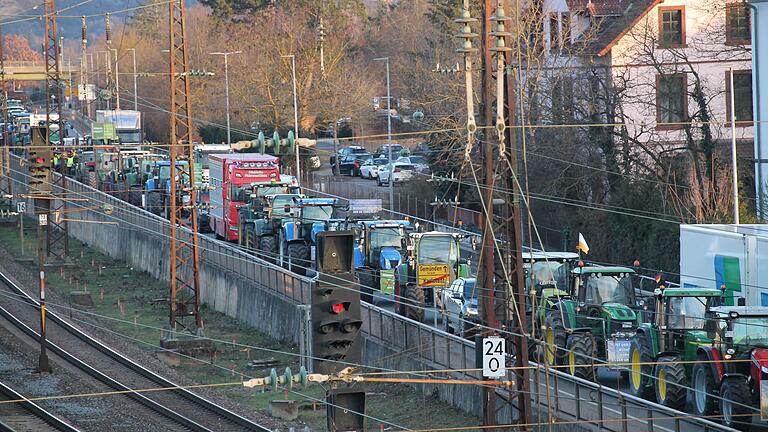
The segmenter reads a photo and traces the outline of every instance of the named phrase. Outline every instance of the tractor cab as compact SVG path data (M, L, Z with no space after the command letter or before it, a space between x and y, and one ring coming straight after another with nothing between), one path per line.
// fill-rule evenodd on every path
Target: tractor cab
M424 307L436 307L436 294L451 284L457 277L469 277L469 264L461 261L460 242L465 236L458 234L434 231L423 233L410 233L406 242L407 258L398 267L395 277L395 309L400 314L419 321L424 321Z
M394 294L394 270L402 263L406 240L414 228L409 220L368 220L355 223L354 227L357 232L358 247L355 252L355 260L358 277L361 285L361 296L364 301L371 302L373 292L377 291L390 295Z
M566 363L571 374L590 381L596 377L595 363L605 363L609 369L621 369L616 365L628 361L630 340L637 326L638 316L633 308L636 304L635 291L632 282L635 271L627 267L584 266L580 261L578 266L571 271L571 284L570 295L566 298L551 297L551 307L547 308L545 332L546 359L551 363Z
M360 229L359 248L363 255L362 260L367 264L375 268L382 269L394 269L402 262L402 251L404 247L404 241L409 233L413 231L413 227L409 221L405 220L377 220L373 221L365 221L357 223Z
M768 350L768 307L762 306L720 306L710 308L710 312L718 321L718 334L722 343L733 350L732 358L748 356L753 349ZM768 359L768 355L761 355L760 359Z
M685 406L687 385L698 360L708 366L707 358L718 355L713 350L716 326L708 311L721 303L723 291L718 289L694 287L665 287L661 284L654 292L655 303L650 307L652 311L650 322L641 322L631 340L629 354L629 391L636 396L650 399L670 408L681 409Z
M635 292L633 281L634 270L624 267L578 267L572 270L572 280L573 286L572 293L579 302L596 307L603 307L613 305L620 305L627 306L636 304Z
M552 300L568 297L569 289L569 277L578 260L578 254L569 252L528 252L523 254L523 266L525 278L526 312L530 317L535 309L536 315L530 322L542 323ZM535 325L535 328L540 328L540 325Z
M152 165L151 177L148 178L146 190L162 189L164 185L168 192L170 187L171 165L170 160L164 159L166 160L158 160L153 162ZM188 165L188 161L177 161L176 164L178 170Z
M294 197L291 203L283 205L283 211L289 216L281 221L279 248L279 258L282 264L291 270L300 274L305 275L314 264L316 253L317 235L322 232L339 230L344 220L336 218L336 210L342 207L338 199L330 198L316 198ZM273 201L272 210L273 215L279 209Z
M723 416L723 424L741 430L747 430L752 422L752 415L760 411L761 402L766 398L768 390L768 307L762 306L720 306L709 309L718 323L719 357L724 360L717 364L717 370L723 370L722 378L713 380L719 384L720 412Z
M276 180L263 182L255 182L241 187L237 196L237 201L246 203L246 207L256 207L263 206L269 196L286 195L293 195L295 196L300 194L300 189L294 176L286 175L281 175L280 180Z
M706 316L709 308L721 302L722 290L710 288L671 288L657 289L654 292L656 300L652 323L659 329L658 348L661 353L669 351L686 354L686 350L695 352L696 346L712 344L715 329L713 321Z

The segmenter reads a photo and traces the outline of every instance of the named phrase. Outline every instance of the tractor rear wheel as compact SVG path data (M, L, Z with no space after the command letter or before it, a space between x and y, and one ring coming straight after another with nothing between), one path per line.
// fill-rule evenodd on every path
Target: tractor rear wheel
M730 377L724 379L720 389L720 410L723 417L723 424L734 429L745 431L749 430L752 422L752 406L750 398L751 392L746 379L738 377Z
M141 186L131 186L128 195L128 199L129 203L135 206L141 206L141 202L142 190Z
M632 337L629 355L630 363L629 384L630 392L633 396L649 399L653 396L653 388L650 384L651 377L653 373L653 367L649 363L653 361L651 354L651 349L647 335L644 333L639 333Z
M290 264L290 269L295 273L301 275L306 275L310 266L309 257L309 249L305 243L292 243L287 246L287 253Z
M375 289L374 285L376 279L375 274L375 270L369 267L364 267L359 269L357 273L359 281L361 297L361 300L368 303L373 303L373 293Z
M160 193L152 191L148 193L147 206L147 210L156 215L161 215L163 208L163 199Z
M425 294L423 289L414 284L406 284L403 301L404 316L419 322L423 322L424 320Z
M99 183L97 174L94 172L89 172L88 175L88 185L94 189L98 189Z
M686 400L687 388L687 380L684 367L679 356L665 356L659 358L657 362L655 374L656 384L655 382L656 398L658 403L667 407L678 410L684 409Z
M595 377L595 367L593 366L595 355L595 351L594 340L591 334L587 333L573 333L568 337L567 346L567 359L568 369L571 375L587 380L594 381Z
M714 396L714 380L710 368L711 366L705 357L699 357L699 363L694 364L692 376L692 384L694 395L693 407L696 414L700 416L709 416L715 412L715 404L716 400Z
M270 236L261 236L258 241L258 249L261 253L259 257L269 262L276 262L277 246L276 242L274 237Z
M564 349L566 345L566 334L561 315L560 310L552 310L547 313L546 320L546 329L544 332L545 345L544 343L544 354L549 365L554 365L563 364L565 353Z

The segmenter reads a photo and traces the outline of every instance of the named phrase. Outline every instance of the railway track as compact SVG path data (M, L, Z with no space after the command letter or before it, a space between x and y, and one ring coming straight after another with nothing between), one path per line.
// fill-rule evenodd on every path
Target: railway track
M0 432L33 432L47 430L52 430L64 432L79 432L79 430L60 419L50 412L41 407L34 402L26 398L7 384L0 382ZM19 401L21 402L1 403L5 401Z
M184 430L205 432L220 431L269 431L269 429L214 403L203 397L186 389L176 389L152 392L132 392L131 390L178 387L175 383L147 369L88 335L51 312L47 311L46 329L49 351L73 366L89 375L109 389L128 392L123 395L145 409L152 410L162 418L162 423L176 430ZM30 338L39 341L39 334L32 328L39 320L39 303L25 292L16 282L0 271L0 291L4 291L6 295L0 296L0 317Z

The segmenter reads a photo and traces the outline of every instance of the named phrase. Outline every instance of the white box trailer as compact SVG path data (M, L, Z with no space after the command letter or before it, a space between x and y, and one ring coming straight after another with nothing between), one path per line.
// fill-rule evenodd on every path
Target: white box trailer
M680 225L680 279L682 287L726 287L726 305L739 304L737 299L744 298L747 306L768 306L768 225L749 225L701 224L701 225Z

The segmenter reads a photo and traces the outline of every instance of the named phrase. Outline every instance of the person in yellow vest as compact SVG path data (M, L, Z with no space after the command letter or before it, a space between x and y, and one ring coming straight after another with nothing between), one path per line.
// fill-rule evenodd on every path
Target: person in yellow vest
M60 159L59 154L54 154L54 156L52 162L52 166L56 172L57 171L59 170Z
M67 173L72 176L75 162L75 158L74 154L71 152L67 154L66 163Z

